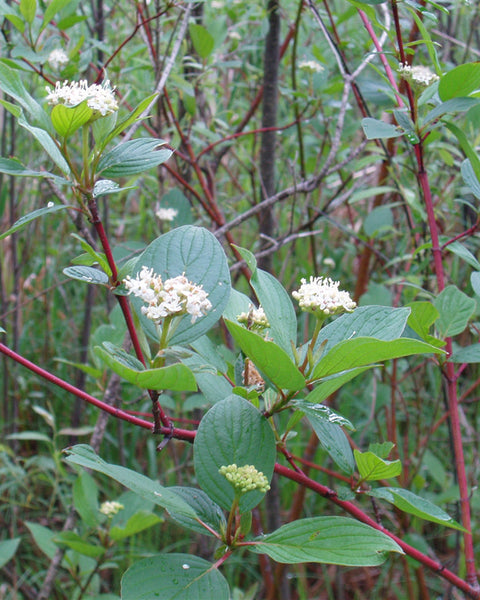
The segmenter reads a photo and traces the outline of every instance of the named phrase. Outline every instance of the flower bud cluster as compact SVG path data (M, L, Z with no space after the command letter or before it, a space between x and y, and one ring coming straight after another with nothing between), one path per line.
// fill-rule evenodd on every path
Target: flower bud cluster
M127 290L143 300L148 306L141 307L142 313L148 318L157 323L166 317L179 316L189 313L192 317L191 322L195 322L197 318L207 314L213 306L208 299L208 294L201 285L197 285L189 281L184 274L162 281L161 276L154 274L153 269L143 266L139 275L135 278L127 277L124 281Z
M234 488L236 492L242 494L254 490L258 490L264 493L270 489L270 486L266 477L262 472L257 470L253 465L246 465L239 468L234 462L233 464L220 467L219 472L222 475L229 481Z
M47 98L48 103L52 105L62 104L68 107L74 107L86 100L88 107L94 111L94 116L105 116L115 112L119 109L114 93L114 87L112 90L109 80L104 81L102 85L93 84L89 86L87 80L82 80L78 82L72 82L64 81L63 84L57 82L53 90L47 86L46 89L48 93Z
M262 307L256 308L251 304L250 305L248 312L244 312L237 316L238 322L246 325L248 329L257 330L262 330L270 327L268 320Z
M399 63L398 71L402 77L410 83L418 86L419 87L426 88L439 79L438 75L432 72L428 67L422 66L411 66L407 64Z
M324 317L341 313L345 311L350 312L356 307L356 303L352 300L348 292L338 290L339 282L336 282L329 278L317 277L310 276L309 282L304 278L301 279L301 286L298 291L292 292L292 296L298 301L301 309L307 312L310 312L320 317Z
M107 516L112 516L116 514L121 510L124 509L124 505L116 501L106 501L101 504L100 509L99 509L101 513Z

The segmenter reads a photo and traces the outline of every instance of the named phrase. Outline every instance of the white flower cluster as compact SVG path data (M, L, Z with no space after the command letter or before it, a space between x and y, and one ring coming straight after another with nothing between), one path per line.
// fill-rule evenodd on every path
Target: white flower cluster
M298 291L292 292L292 296L298 301L301 309L308 312L325 316L337 314L345 311L350 312L356 307L356 304L351 298L348 292L338 290L339 282L334 282L331 278L316 277L311 276L308 283L305 278L301 278L301 286Z
M166 207L168 208L159 208L155 213L158 219L162 221L173 221L174 218L178 215L178 211L174 208Z
M125 285L129 292L142 299L148 306L141 307L142 312L148 318L158 323L166 317L183 315L188 313L192 316L191 323L195 322L197 318L207 314L212 307L211 303L208 299L208 293L204 291L202 286L190 282L183 274L179 276L162 281L161 276L154 274L153 269L143 266L137 278L132 279L129 275L124 281Z
M247 325L247 328L252 329L264 329L270 327L268 320L262 307L256 309L251 303L248 312L244 312L237 316L237 320L241 323Z
M237 492L244 493L254 490L258 490L262 492L267 492L270 488L267 477L262 472L257 470L253 465L246 465L239 468L235 463L230 465L220 467L219 472L222 475L228 480Z
M302 61L298 63L298 67L303 70L312 72L313 73L318 73L324 71L324 67L319 63L315 61L311 60L307 61Z
M55 49L50 52L48 59L48 63L52 69L56 71L60 70L69 62L69 58L66 52L62 49Z
M415 84L421 87L428 87L440 78L427 67L421 66L412 66L400 63L399 66L398 71L403 78L413 84Z
M120 510L124 509L124 505L116 501L106 501L101 504L100 509L99 509L101 513L108 516L112 516L118 513Z
M46 89L48 93L47 98L48 103L52 105L63 104L69 107L73 107L86 100L89 107L99 116L105 116L117 111L119 107L114 94L114 88L111 88L109 80L104 81L102 85L93 84L89 86L87 80L83 80L78 82L72 82L64 81L63 84L57 82L53 90L47 86Z

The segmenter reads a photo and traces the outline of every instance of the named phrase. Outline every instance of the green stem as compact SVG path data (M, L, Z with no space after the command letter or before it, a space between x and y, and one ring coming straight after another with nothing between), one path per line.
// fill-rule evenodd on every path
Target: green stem
M91 184L89 174L89 125L84 125L82 129L82 151L83 173L83 180L86 188L90 190Z
M231 507L227 523L225 542L229 546L231 545L233 538L233 531L232 531L234 524L237 510L239 503L239 497L235 496L234 500Z

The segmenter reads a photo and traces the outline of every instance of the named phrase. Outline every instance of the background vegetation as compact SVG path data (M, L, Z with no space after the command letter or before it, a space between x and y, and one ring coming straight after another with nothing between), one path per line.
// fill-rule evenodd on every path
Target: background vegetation
M370 442L394 442L391 459L402 459L403 470L394 483L434 502L466 526L466 504L474 538L382 505L365 495L356 500L365 512L431 559L432 566L397 554L379 567L353 568L314 564L282 566L250 553L232 559L224 568L235 598L441 598L480 597L472 560L480 542L475 532L480 501L475 491L479 473L478 400L478 296L480 289L477 224L478 174L475 161L480 115L476 101L451 116L437 115L429 132L424 119L434 102L397 74L399 62L427 66L439 76L478 59L478 3L456 2L257 1L189 2L176 1L0 2L1 157L16 157L35 172L55 167L8 107L14 96L5 85L7 68L40 104L57 80L111 81L125 115L152 93L159 93L148 117L125 130L122 140L147 135L164 139L174 151L169 161L140 175L122 179L123 194L99 197L100 214L118 262L135 256L158 234L190 223L211 229L226 251L235 287L249 295L248 270L235 246L251 249L261 268L273 273L288 290L297 289L301 276L329 275L352 293L359 305L403 306L424 299L441 314L433 334L446 341L449 354L469 346L471 354L442 366L430 357L393 360L360 376L327 399L327 404L350 418L357 430L348 433L352 448L367 449ZM168 486L193 482L192 445L174 439L158 454L159 437L102 413L79 398L30 372L1 350L2 443L0 458L0 521L3 541L22 540L18 546L3 546L0 598L119 598L120 576L135 560L167 549L212 558L213 542L180 529L108 479L76 472L62 460L62 449L76 442L89 442L107 460L142 472ZM62 273L83 250L78 236L95 242L96 232L80 212L70 209L38 219L0 242L0 318L5 346L83 391L141 415L151 413L151 401L130 383L115 381L91 349L106 339L121 345L125 330L114 296L104 288L79 284ZM293 482L274 478L267 500L254 513L254 530L270 531L301 516L344 514L341 507ZM0 233L8 230L19 218L53 201L71 205L71 199L55 179L16 177L4 169L0 177ZM353 479L340 470L305 420L299 434L288 439L288 450L306 474L349 501ZM223 392L212 389L210 395L173 393L161 397L162 406L181 428L194 429L205 411ZM141 509L149 526L127 536L109 534L117 519L100 521L87 511L99 502L120 498L131 516ZM404 128L396 138L365 130L361 120L370 117ZM225 360L235 363L234 347L225 327L216 328L213 340L226 345ZM474 69L463 76L472 85L448 97L476 97L478 72ZM76 545L67 532L75 532L87 545L107 548L100 561L93 551ZM48 59L58 47L67 53L69 62L57 66ZM160 221L156 211L172 206L179 212L172 221ZM299 318L300 334L307 340L314 324L304 315ZM456 574L466 585L443 579L435 563ZM464 295L438 297L451 284ZM457 76L449 85L458 89L463 77ZM473 176L463 161L470 158Z

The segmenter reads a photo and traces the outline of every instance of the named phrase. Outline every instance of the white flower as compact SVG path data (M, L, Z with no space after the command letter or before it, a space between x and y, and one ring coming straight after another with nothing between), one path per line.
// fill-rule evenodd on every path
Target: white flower
M439 79L440 78L427 67L421 66L412 66L400 63L399 66L398 71L402 77L411 83L416 84L421 87L427 87Z
M169 207L167 208L159 208L155 213L158 219L162 221L173 221L174 219L178 214L178 210Z
M356 307L356 303L352 300L348 292L338 290L339 283L327 278L311 276L308 283L305 278L301 278L301 286L298 291L294 291L292 295L299 303L301 309L308 312L325 316L336 314L346 311L350 312Z
M264 329L270 327L270 325L266 316L263 308L261 306L257 310L251 303L248 312L244 312L237 316L237 320L241 323L246 324L248 329Z
M124 509L124 505L116 501L106 501L101 504L100 509L99 509L101 513L108 516L112 516L118 513L120 510Z
M148 318L158 323L166 317L179 316L189 313L192 318L190 322L194 323L196 319L206 314L213 307L208 298L208 293L204 291L202 286L194 284L187 279L184 274L168 279L163 282L161 276L154 274L153 269L143 266L137 278L132 279L129 275L124 281L125 285L129 292L142 299L148 305L141 308L142 312Z
M318 73L323 71L324 67L319 63L315 61L311 60L307 61L302 61L298 63L298 67L301 69L312 72L313 73Z
M62 49L55 49L50 52L48 58L48 62L51 68L56 71L60 70L69 62L69 58L66 52Z
M54 90L47 86L46 89L48 93L47 98L48 103L52 105L63 104L69 107L73 107L86 100L89 107L99 116L105 116L117 111L119 107L114 94L114 88L111 88L109 80L105 80L102 85L93 84L89 86L87 80L83 80L78 82L72 82L64 81L63 84L57 82Z

